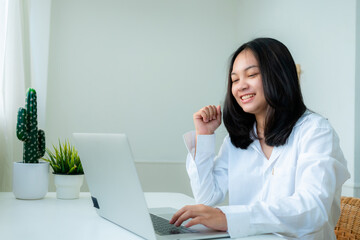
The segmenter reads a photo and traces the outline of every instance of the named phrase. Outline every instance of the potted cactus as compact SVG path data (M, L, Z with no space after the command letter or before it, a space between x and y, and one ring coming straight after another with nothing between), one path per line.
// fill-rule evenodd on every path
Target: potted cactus
M43 158L43 160L48 161L50 165L53 170L55 186L56 186L56 194L58 199L74 199L79 198L80 188L83 183L84 177L84 173L78 152L67 140L63 145L60 141L58 147L53 145L53 151L46 149L46 152L49 158Z
M40 199L44 197L48 191L49 173L49 163L45 162L39 162L39 160L45 153L45 134L43 130L38 129L37 118L37 101L36 90L29 88L26 95L26 108L19 107L16 133L19 140L24 142L23 147L23 162L14 162L13 169L13 192L16 198L23 199Z

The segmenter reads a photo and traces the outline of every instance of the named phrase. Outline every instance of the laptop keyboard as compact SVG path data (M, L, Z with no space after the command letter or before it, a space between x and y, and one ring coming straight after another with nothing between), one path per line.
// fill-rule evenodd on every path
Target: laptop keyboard
M151 218L154 228L155 232L159 235L169 235L174 234L189 233L193 233L198 231L196 231L182 226L178 227L177 227L174 225L169 223L169 221L161 217L157 216L153 214L150 214Z

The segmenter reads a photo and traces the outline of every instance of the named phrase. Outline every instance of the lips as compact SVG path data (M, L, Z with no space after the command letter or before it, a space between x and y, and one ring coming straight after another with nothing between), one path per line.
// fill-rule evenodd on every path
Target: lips
M240 100L244 103L246 103L252 100L256 94L252 93L250 94L245 94L241 96L240 95Z

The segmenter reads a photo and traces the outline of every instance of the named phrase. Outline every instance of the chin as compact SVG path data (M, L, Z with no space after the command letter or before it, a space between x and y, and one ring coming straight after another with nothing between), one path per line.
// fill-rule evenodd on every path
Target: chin
M246 105L241 104L241 105L239 104L241 108L242 108L244 112L251 114L255 114L253 115L260 113L265 110L266 112L266 107L261 106L263 105L257 104L244 104Z
M255 112L253 108L245 107L240 105L240 106L243 110L243 111L247 113L254 114L254 112Z
M243 108L243 111L250 114L254 114L254 111L253 111L246 109Z

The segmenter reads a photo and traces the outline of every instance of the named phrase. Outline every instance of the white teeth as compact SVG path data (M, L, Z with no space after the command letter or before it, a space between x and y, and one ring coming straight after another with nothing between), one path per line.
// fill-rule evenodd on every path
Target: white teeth
M249 94L251 95L246 95L241 97L242 100L245 100L250 98L254 96L256 94Z

